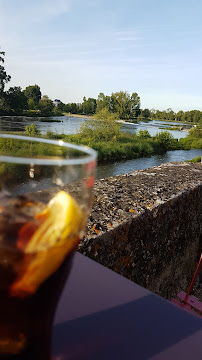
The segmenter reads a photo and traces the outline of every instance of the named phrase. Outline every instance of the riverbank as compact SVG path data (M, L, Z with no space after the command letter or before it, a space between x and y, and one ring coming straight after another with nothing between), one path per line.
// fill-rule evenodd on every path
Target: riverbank
M118 119L117 121L123 124L128 124L139 123L143 121L149 122L153 121L168 122L172 123L172 122L176 124L182 125L182 123L185 124L192 126L197 125L199 124L195 122L181 121L174 120L160 119L156 119L148 118L150 119L143 118L139 120L137 119L133 120L135 119L124 120ZM71 117L82 118L91 119L95 116L93 115L86 115L76 114L68 113L64 113L62 115Z
M68 113L63 113L64 116L72 117L79 118L90 119L94 116L86 115L76 114Z

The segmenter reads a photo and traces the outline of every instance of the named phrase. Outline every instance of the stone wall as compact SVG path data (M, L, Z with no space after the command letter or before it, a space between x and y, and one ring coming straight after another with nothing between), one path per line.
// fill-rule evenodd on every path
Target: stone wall
M88 223L86 235L81 243L79 251L107 267L166 298L176 295L178 291L182 289L186 291L195 269L202 246L202 163L195 164L178 162L163 164L161 166L141 171L135 171L127 174L96 181L94 195L93 209Z

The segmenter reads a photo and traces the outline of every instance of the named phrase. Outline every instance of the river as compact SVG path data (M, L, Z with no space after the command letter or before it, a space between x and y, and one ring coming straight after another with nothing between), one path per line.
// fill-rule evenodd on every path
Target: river
M113 176L130 172L130 171L144 169L159 165L163 163L174 161L182 161L192 159L197 156L202 156L202 149L199 150L194 149L190 150L181 150L169 151L163 155L155 155L148 158L142 158L104 164L99 164L97 171L97 179ZM10 118L3 117L3 119L0 118L0 131L11 131L14 129L18 131L23 131L26 125L30 125L33 121L36 125L41 134L46 134L47 130L59 133L69 134L73 134L79 131L81 124L88 120L87 119L68 116L64 116L52 118L60 122L41 122L39 119L29 118L22 119L17 117ZM136 124L126 123L122 123L122 130L134 133L138 132L140 130L148 130L151 135L153 136L162 130L158 127L166 127L177 124L169 122L152 120L154 121L142 122ZM168 130L175 138L179 139L187 136L187 131L180 131ZM187 124L180 124L183 125Z
M49 119L53 122L41 121L42 119L35 118L19 117L0 117L0 130L3 131L11 130L15 129L15 131L24 131L26 125L31 125L29 124L34 123L42 135L46 134L48 130L56 133L73 134L79 132L80 126L89 119L83 118L67 116L50 117ZM179 125L179 123L162 121L153 120L151 121L143 121L138 123L134 123L122 122L122 131L126 131L128 132L135 133L141 130L148 130L151 136L155 135L159 132L164 130L159 127L164 128L169 127L172 125ZM179 139L187 136L187 131L168 130L175 138ZM180 126L186 126L184 127L190 126L186 124L180 124Z
M163 163L178 161L190 160L197 156L202 156L202 149L193 149L189 150L181 150L169 151L163 155L154 155L150 157L146 158L140 158L132 160L128 160L106 164L100 164L97 169L97 174L96 178L99 179L112 176L128 173L135 170L141 170L155 166L159 166Z

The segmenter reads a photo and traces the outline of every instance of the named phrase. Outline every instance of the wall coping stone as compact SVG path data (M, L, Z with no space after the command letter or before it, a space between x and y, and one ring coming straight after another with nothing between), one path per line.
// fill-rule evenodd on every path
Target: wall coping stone
M193 273L199 249L199 244L202 240L202 163L171 162L143 170L133 171L127 174L102 179L95 181L93 207L89 219L85 235L80 244L79 251L122 275L167 298L181 289L185 290ZM177 285L173 286L174 281Z

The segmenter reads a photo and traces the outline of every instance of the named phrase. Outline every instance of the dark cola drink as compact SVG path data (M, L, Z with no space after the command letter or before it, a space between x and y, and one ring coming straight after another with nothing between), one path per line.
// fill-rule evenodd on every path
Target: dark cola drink
M54 315L57 303L70 269L74 250L78 243L80 224L82 228L83 215L79 206L69 195L61 191L51 201L48 205L31 200L24 196L13 197L7 193L0 193L0 359L19 360L51 360L50 352L51 330Z

